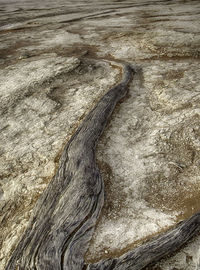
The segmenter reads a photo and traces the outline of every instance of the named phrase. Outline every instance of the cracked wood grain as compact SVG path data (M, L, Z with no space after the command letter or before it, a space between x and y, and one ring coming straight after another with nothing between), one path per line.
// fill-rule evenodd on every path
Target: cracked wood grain
M101 98L97 104L86 117L75 133L65 147L59 163L59 167L56 174L43 194L37 203L31 220L28 227L19 243L6 267L7 270L22 270L26 269L37 270L79 270L83 269L92 270L121 270L126 269L139 270L151 263L156 261L178 249L192 237L198 233L200 229L200 215L199 213L181 223L175 228L152 240L117 258L104 260L94 264L84 265L84 256L93 233L94 226L101 211L104 201L104 185L98 168L95 159L95 149L99 138L104 129L109 118L114 109L117 102L126 95L129 83L135 70L129 65L125 64L123 67L123 78L121 82L112 88Z

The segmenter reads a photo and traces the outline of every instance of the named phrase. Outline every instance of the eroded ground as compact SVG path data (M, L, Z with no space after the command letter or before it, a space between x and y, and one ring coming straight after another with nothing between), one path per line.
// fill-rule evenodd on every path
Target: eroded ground
M0 0L0 119L1 142L0 149L0 187L1 217L0 232L1 239L0 268L4 269L6 262L26 227L33 208L37 199L49 182L54 174L62 148L85 115L108 89L120 79L120 71L110 61L126 61L132 64L137 71L130 88L128 96L117 107L107 128L98 146L97 157L105 183L106 192L105 205L86 256L86 261L97 261L102 258L118 256L138 244L156 234L163 231L200 210L199 198L200 192L200 128L199 87L200 27L200 1L56 1L33 1L14 1L4 2ZM171 258L164 260L151 269L168 270L197 269L200 257L200 238L198 237Z

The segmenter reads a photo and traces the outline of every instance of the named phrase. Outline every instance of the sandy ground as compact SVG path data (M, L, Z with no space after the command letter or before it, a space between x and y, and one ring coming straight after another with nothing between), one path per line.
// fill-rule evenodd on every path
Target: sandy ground
M7 2L0 0L0 130L1 134L0 155L0 243L1 247L0 260L0 268L4 269L7 261L26 227L36 201L54 175L62 148L85 115L106 91L120 79L120 71L110 61L125 61L131 63L137 71L130 88L128 96L117 108L98 146L97 160L105 182L106 192L105 205L86 256L86 261L95 262L102 258L118 256L144 241L176 224L199 210L200 181L199 177L200 153L199 63L200 51L200 1L61 1L11 1ZM149 269L166 270L191 270L198 269L200 254L200 237L197 237L171 258L166 259Z

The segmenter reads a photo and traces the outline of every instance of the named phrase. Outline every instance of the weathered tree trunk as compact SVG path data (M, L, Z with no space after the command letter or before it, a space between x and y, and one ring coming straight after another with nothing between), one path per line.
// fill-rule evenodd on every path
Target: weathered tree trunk
M113 111L117 102L126 95L127 91L128 85L132 78L133 70L129 65L124 65L123 70L124 76L121 82L110 90L103 96L95 107L88 115L67 144L63 152L58 170L55 176L37 203L33 216L26 231L14 252L6 268L8 270L23 269L46 270L80 270L84 268L88 270L101 269L114 269L118 270L127 269L138 270L168 254L178 248L199 231L200 217L199 213L181 224L176 228L154 240L139 247L116 259L110 259L86 266L84 263L84 255L86 251L93 232L93 229L102 207L104 199L104 186L95 159L95 152L96 144L105 127L110 115Z
M95 107L88 115L67 144L63 152L58 170L55 176L37 203L33 217L28 227L8 264L7 269L16 269L16 265L21 269L50 269L54 270L69 269L82 269L83 265L83 258L88 246L88 242L92 236L93 228L103 205L104 193L103 183L95 159L95 149L97 141L105 127L108 119L112 112L116 104L127 93L127 86L132 77L132 69L128 64L124 68L124 77L121 83L111 89L107 94L103 96Z

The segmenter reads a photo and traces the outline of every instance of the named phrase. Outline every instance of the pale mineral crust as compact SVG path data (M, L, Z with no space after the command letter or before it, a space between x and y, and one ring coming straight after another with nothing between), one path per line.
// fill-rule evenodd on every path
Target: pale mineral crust
M34 206L54 175L64 146L87 114L110 88L120 80L120 71L112 61L124 61L133 65L137 71L129 89L128 95L117 107L98 145L97 160L105 185L105 202L88 250L85 256L86 262L97 262L101 259L118 257L153 236L168 229L182 220L199 211L200 181L200 113L199 102L200 82L199 78L200 36L200 1L158 1L154 0L130 1L37 1L0 1L0 156L0 269L4 269L7 263L28 225ZM149 269L170 270L194 270L200 268L200 237L196 237L173 256L165 259Z

